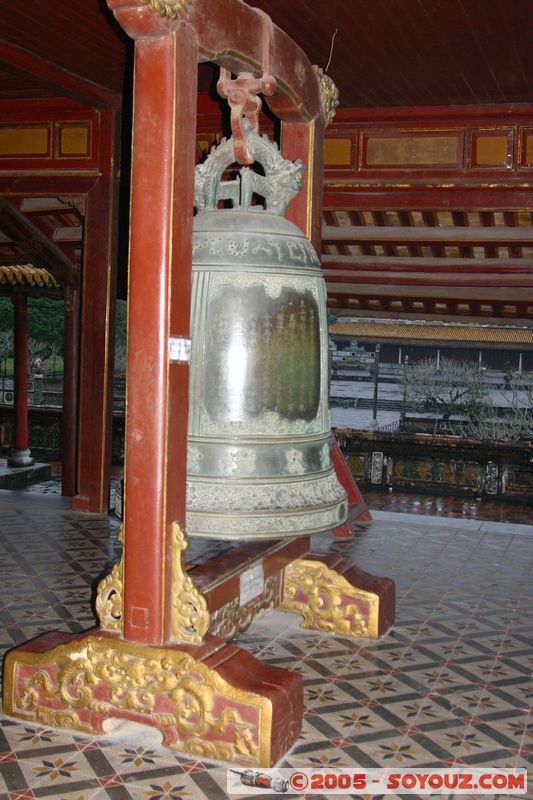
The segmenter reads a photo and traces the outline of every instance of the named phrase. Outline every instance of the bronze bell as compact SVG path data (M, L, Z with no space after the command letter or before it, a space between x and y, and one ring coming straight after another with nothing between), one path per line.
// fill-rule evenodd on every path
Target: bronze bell
M187 498L187 534L228 539L274 539L325 531L344 523L347 513L347 496L336 478L330 455L330 425L328 401L328 355L326 290L316 252L301 231L282 216L289 202L301 188L302 163L283 160L276 145L255 133L247 132L247 149L264 170L264 176L244 167L236 180L221 182L222 173L235 162L232 140L224 140L195 171L195 204L198 212L194 220L191 331L192 343L188 435ZM266 207L251 205L252 195L264 197ZM232 208L217 208L221 199L234 203Z

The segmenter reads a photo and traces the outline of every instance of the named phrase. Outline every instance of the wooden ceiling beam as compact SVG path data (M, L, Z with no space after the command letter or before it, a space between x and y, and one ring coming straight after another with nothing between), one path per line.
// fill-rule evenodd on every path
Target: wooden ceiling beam
M394 179L384 180L361 180L358 184L353 181L326 178L324 182L324 209L341 211L356 211L363 208L375 210L382 209L411 210L415 209L433 211L439 210L448 211L452 209L469 211L475 208L500 210L504 208L509 209L522 210L529 207L531 202L531 181L525 180L513 184L506 178L492 181L490 189L471 178L468 183L450 180L449 185L443 186L437 180L432 184L427 181L407 180L404 176L400 186Z
M382 273L377 276L375 272L347 273L342 274L336 271L322 270L327 284L334 283L350 284L357 285L362 284L410 286L497 287L533 288L533 272L529 277L512 275L501 276L472 274L446 274L445 270L442 274L396 273L391 275Z
M521 298L517 298L517 291L515 287L507 287L499 285L494 287L480 286L470 286L466 287L453 285L446 287L438 287L433 284L426 286L415 286L411 285L402 287L399 283L389 286L376 283L346 284L335 282L328 282L327 286L328 294L360 297L365 294L367 297L386 296L398 299L427 299L446 302L470 302L470 301L515 303L519 299L523 302L533 302L533 289L525 288L519 293Z
M511 227L507 226L483 227L479 226L465 227L446 226L434 227L413 227L395 226L383 227L371 225L362 226L323 226L322 232L323 240L329 242L373 242L381 244L394 242L396 244L423 243L430 245L435 242L455 246L467 245L472 246L484 246L488 244L511 245L533 244L533 227Z
M53 241L58 242L81 243L83 239L83 228L80 226L72 226L68 227L57 227L53 233Z
M119 110L122 102L121 95L83 78L20 48L0 40L0 68L23 76L27 79L39 85L52 90L61 96L65 96L93 107L111 108Z
M430 257L404 257L336 255L322 255L321 261L323 269L351 272L372 271L377 273L386 272L448 272L494 274L533 274L533 259L523 258L464 258Z
M28 259L34 262L36 266L41 266L47 269L63 287L68 286L78 285L80 276L79 267L69 260L60 248L56 245L17 208L5 198L0 198L0 229L18 245L27 255Z
M58 197L32 197L23 198L20 205L20 210L26 214L42 214L58 212L63 213L78 209L79 204L84 202L84 198L75 198L69 202L67 198L62 199Z

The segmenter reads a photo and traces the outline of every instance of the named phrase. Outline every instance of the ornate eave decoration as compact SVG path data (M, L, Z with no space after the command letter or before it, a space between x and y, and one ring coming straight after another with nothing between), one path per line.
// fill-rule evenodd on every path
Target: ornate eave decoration
M31 264L13 264L11 265L0 265L0 285L35 287L54 289L60 288L60 284L50 272L44 268L36 267Z
M329 125L333 121L339 102L339 95L338 88L330 77L319 67L315 67L318 79L321 98L326 124Z
M174 20L184 18L187 14L189 6L192 4L192 0L140 0L143 4L148 6L151 10L159 16L168 18Z

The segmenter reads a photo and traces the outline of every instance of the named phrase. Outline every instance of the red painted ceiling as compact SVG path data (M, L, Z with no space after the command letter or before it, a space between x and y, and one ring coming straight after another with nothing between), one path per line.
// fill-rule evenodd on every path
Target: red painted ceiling
M252 4L268 12L275 23L287 31L306 51L312 63L325 67L329 58L332 36L337 31L328 72L339 87L343 107L426 105L515 102L531 102L533 98L533 60L530 53L533 36L533 5L527 0L371 0L253 0ZM104 0L17 0L3 16L0 38L118 93L122 90L130 44L108 10ZM28 98L31 94L26 80L0 80L0 99ZM43 97L43 92L35 87L35 97Z
M339 88L341 106L347 108L516 103L533 103L533 3L529 0L313 0L250 0L250 4L263 10L303 48L312 63L325 68ZM453 258L441 248L433 249L425 260L410 258L424 253L411 247L405 255L385 243L379 252L364 244L360 251L369 258L354 254L352 241L342 241L326 242L324 264L330 302L336 312L375 315L474 317L487 319L531 319L530 253L504 253L499 260L513 257L513 263L487 264L495 255L485 251L485 262L475 262L467 246L453 256L470 261L459 292ZM47 62L126 98L131 97L132 43L115 21L104 0L17 0L3 16L0 32L0 101L9 101L3 108L59 96L83 100L89 95L77 93L79 81L69 93L56 70L42 67ZM71 224L45 210L37 220L55 238L62 226L70 230ZM215 79L215 69L208 65L200 66L200 91L207 91ZM10 238L3 236L4 258L18 257ZM350 224L327 211L326 225ZM433 279L436 258L444 263L437 263L440 282ZM38 58L20 59L22 50ZM505 281L510 271L512 279L508 288ZM402 263L401 255L409 257L407 266ZM372 225L383 224L378 215Z

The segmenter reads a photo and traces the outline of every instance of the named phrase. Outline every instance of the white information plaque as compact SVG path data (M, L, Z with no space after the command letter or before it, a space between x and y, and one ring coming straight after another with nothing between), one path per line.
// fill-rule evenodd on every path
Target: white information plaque
M262 564L258 564L248 570L244 571L240 576L240 606L244 605L248 602L262 593L264 588L264 573Z

